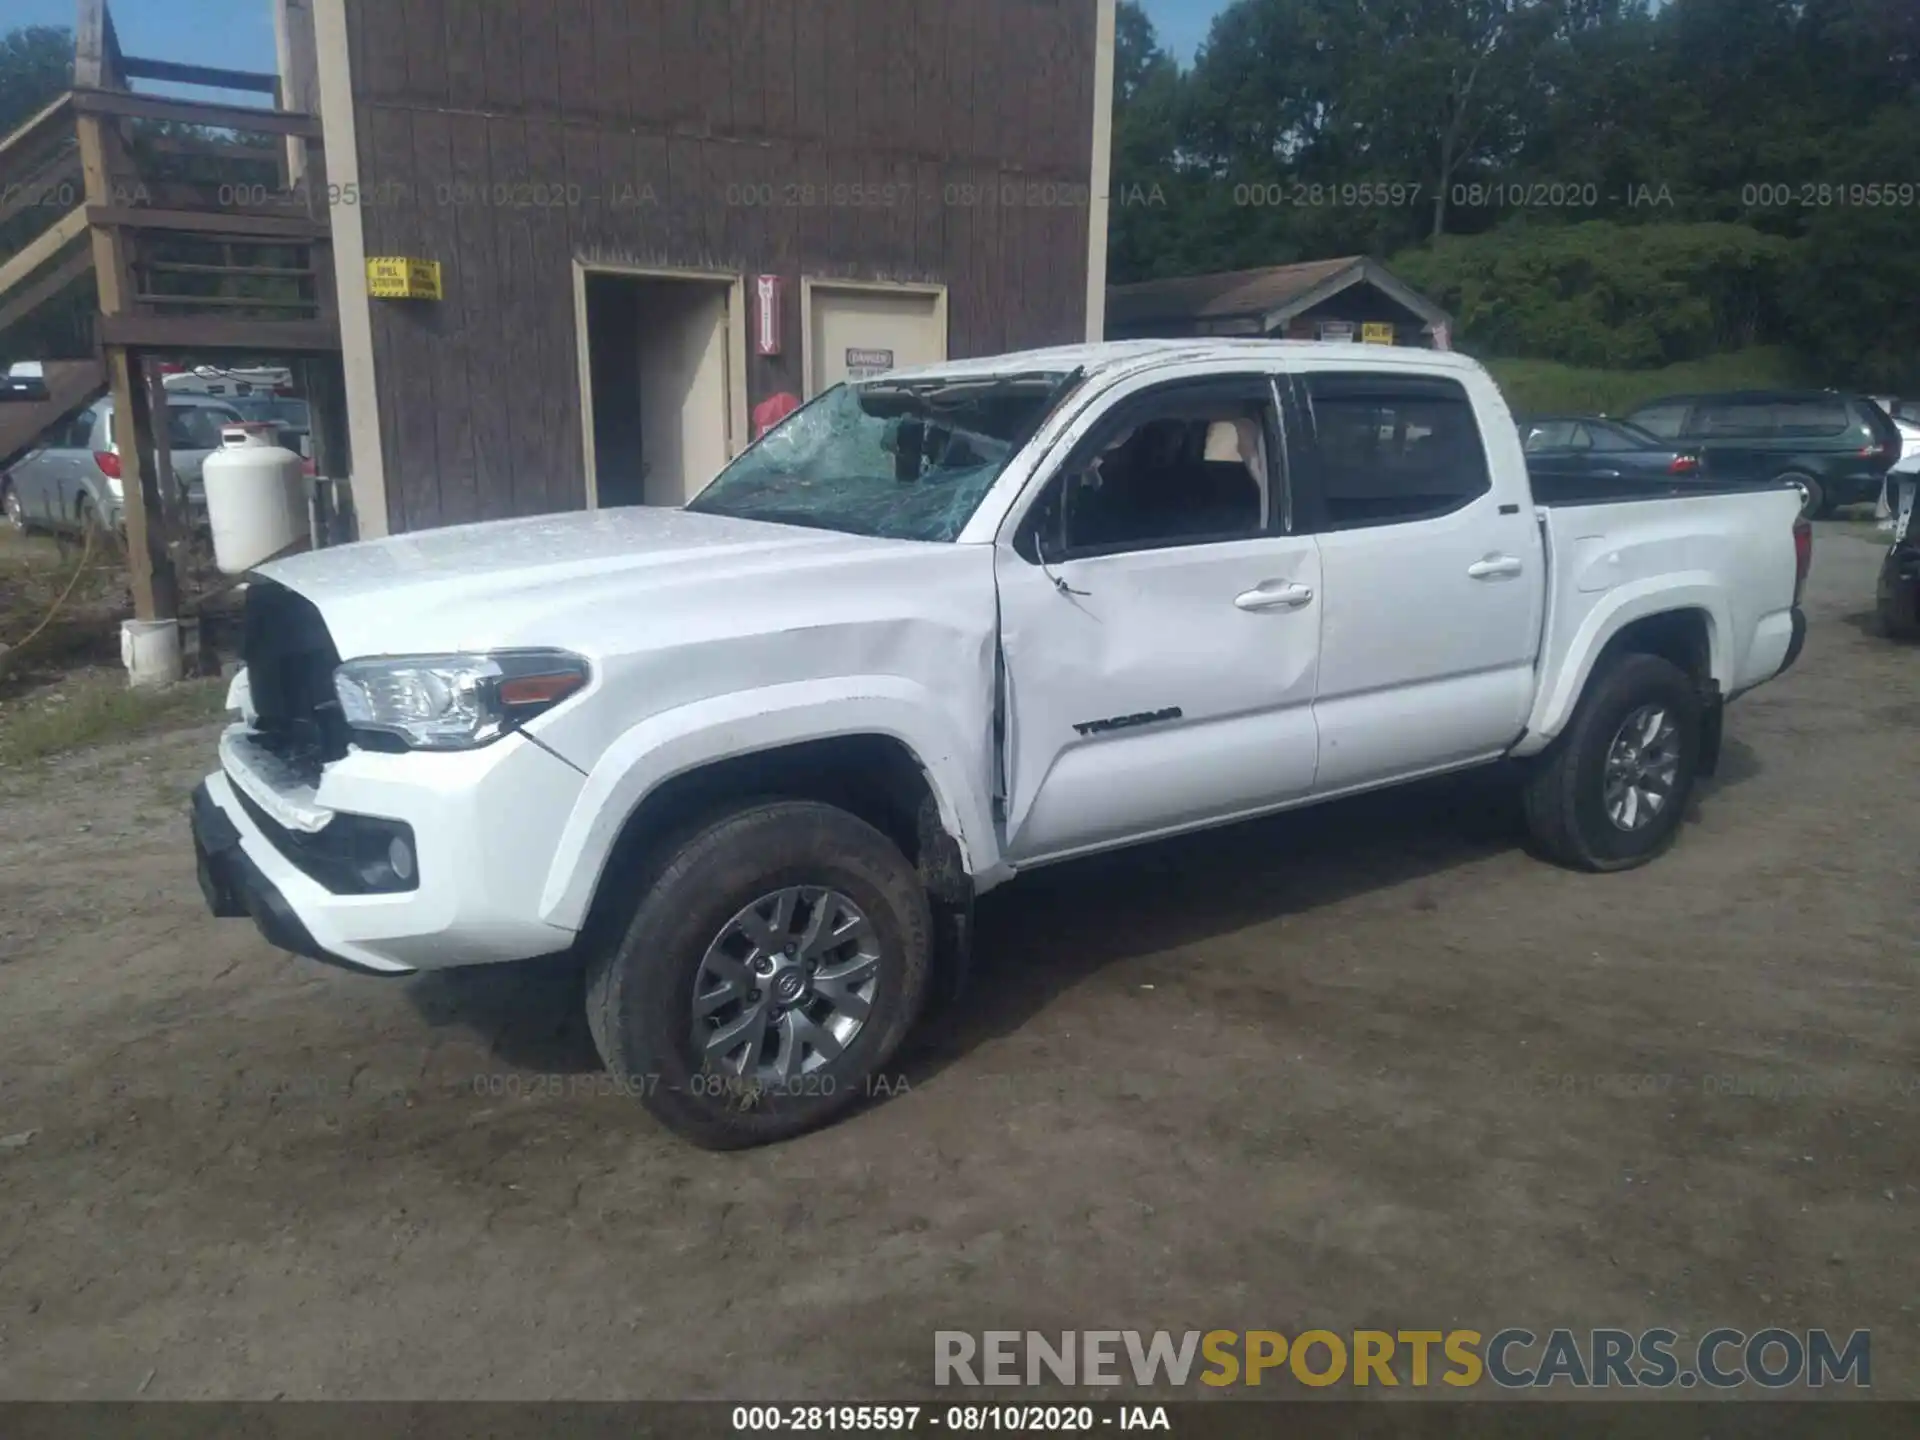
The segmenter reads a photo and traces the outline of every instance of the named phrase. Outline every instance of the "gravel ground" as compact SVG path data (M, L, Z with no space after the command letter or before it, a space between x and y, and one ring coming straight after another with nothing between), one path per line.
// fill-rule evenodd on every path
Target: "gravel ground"
M887 1397L928 1390L934 1329L1551 1327L1872 1327L1877 1395L1919 1397L1912 1258L1920 1248L1920 1025L1915 1016L1914 858L1920 850L1920 654L1872 637L1866 623L1879 549L1856 528L1820 526L1807 653L1797 671L1734 707L1724 765L1670 857L1630 875L1586 878L1539 864L1475 786L1435 786L1041 873L989 899L982 920L980 984L950 1032L907 1064L899 1092L830 1130L775 1149L718 1157L675 1143L632 1102L598 1093L572 974L549 966L383 983L279 956L242 923L209 920L192 881L183 800L212 754L207 728L87 753L0 784L0 1394L9 1397Z

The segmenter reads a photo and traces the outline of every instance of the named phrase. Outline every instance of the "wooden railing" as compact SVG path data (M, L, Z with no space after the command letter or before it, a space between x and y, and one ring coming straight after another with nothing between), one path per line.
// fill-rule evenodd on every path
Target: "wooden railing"
M156 439L144 352L199 358L289 357L338 349L338 339L321 125L314 115L285 108L279 76L124 55L106 0L80 0L72 89L0 140L0 228L0 334L91 276L97 296L96 355L61 368L44 402L12 409L12 428L57 422L49 407L79 408L106 387L113 391L123 478L130 573L137 615L151 619L176 615L177 593L166 541L166 504L155 477L166 465L164 426ZM135 93L129 82L138 79L268 96L272 108ZM0 451L21 440L0 432Z

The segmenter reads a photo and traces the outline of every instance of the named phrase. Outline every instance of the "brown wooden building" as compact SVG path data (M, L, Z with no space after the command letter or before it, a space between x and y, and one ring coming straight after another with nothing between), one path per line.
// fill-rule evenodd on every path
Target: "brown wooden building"
M1113 0L281 0L294 19L289 85L312 87L325 134L355 503L361 535L596 505L679 502L774 415L850 373L1098 336L1104 327L1107 156L1112 96ZM366 264L387 257L438 262L441 298L369 298Z

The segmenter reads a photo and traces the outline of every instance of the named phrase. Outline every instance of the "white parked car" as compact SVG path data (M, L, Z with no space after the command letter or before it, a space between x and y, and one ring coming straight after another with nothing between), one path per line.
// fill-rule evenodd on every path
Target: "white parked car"
M109 395L45 434L39 444L0 478L0 503L12 528L82 533L99 524L118 531L124 525L124 494L118 444L113 431L114 402ZM241 417L230 405L193 395L173 395L168 400L169 445L174 478L189 516L205 514L201 470L207 456L220 447L221 426L240 422Z
M1642 864L1673 840L1696 777L1714 768L1725 704L1795 663L1811 541L1793 489L1649 488L1638 498L1562 503L1533 494L1515 424L1489 375L1464 356L1373 346L1197 341L1111 344L953 363L837 387L743 453L684 510L629 508L423 532L274 561L249 588L245 659L217 769L194 795L194 833L202 886L216 914L251 914L275 946L382 975L576 952L589 966L588 1019L605 1062L665 1123L702 1144L730 1147L792 1135L851 1105L900 1044L933 990L961 973L973 898L1031 868L1496 761L1515 765L1538 847L1558 862L1596 872Z

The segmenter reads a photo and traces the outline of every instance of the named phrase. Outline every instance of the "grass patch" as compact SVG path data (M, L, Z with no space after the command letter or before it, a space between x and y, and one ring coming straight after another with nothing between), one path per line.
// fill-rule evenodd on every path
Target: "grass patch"
M130 611L123 556L111 543L84 552L82 547L43 536L24 536L0 529L0 643L10 648L0 654L0 702L58 680L65 672L118 662L118 624Z
M1519 415L1565 413L1621 415L1646 402L1669 394L1714 392L1756 388L1793 387L1803 382L1793 354L1780 347L1756 347L1652 370L1628 371L1585 369L1549 361L1488 359L1483 362L1498 381L1512 410Z
M221 679L189 680L168 687L132 689L120 671L93 671L69 675L63 682L0 703L0 771L35 764L67 753L97 745L208 723L222 715L227 684Z

